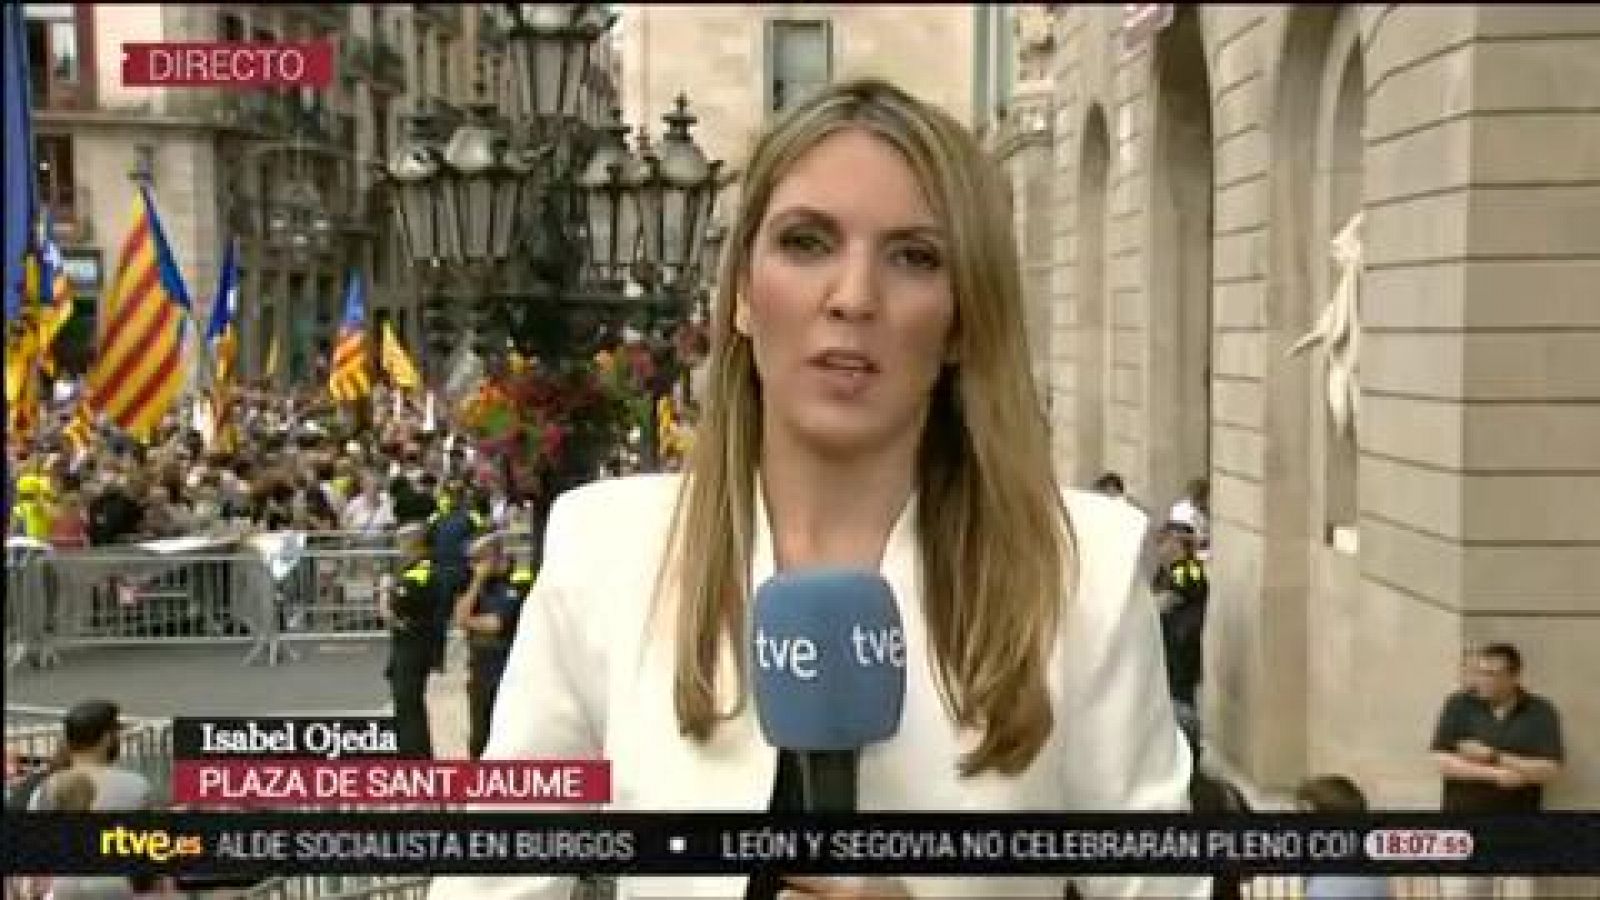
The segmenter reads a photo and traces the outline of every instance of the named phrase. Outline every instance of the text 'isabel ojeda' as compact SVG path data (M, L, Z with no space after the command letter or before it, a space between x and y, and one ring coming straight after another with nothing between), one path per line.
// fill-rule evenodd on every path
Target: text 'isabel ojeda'
M395 755L398 751L396 734L391 724L386 720L252 719L233 722L198 722L198 755L207 757L226 756L265 756L339 758Z

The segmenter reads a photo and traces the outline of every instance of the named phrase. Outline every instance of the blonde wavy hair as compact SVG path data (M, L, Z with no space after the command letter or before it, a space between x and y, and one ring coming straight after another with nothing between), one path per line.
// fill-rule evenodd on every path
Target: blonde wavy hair
M956 315L954 358L936 382L920 448L916 479L924 606L936 683L957 724L982 731L981 743L959 764L963 774L1021 772L1034 760L1054 725L1045 674L1064 597L1076 583L1075 541L1052 471L1047 427L1028 363L1019 263L1006 183L968 130L949 116L878 79L858 79L830 85L782 118L757 142L744 176L742 204L728 235L718 281L704 410L674 515L671 563L663 569L661 596L675 594L674 703L682 732L699 741L708 741L719 721L739 715L748 699L747 614L762 415L761 388L750 342L734 328L736 295L747 276L754 241L776 186L806 152L834 133L861 128L897 148L916 175L946 230ZM730 648L737 667L731 710L719 702L719 661Z

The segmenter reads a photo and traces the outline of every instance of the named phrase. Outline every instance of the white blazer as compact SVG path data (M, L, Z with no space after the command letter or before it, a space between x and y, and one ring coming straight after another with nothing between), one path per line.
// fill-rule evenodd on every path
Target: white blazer
M672 616L650 616L652 593L680 477L651 475L592 483L560 497L550 514L544 565L525 609L500 688L485 758L605 758L611 761L613 811L762 811L768 809L776 775L777 752L765 743L751 702L740 717L722 722L706 745L680 736L672 698ZM1095 494L1073 491L1066 494L1080 557L1078 592L1065 609L1049 682L1057 727L1030 768L1018 776L959 777L956 761L975 741L951 723L932 676L921 608L914 500L902 514L889 538L881 569L900 603L907 650L907 687L898 736L864 750L860 762L859 808L898 811L1172 811L1185 809L1192 761L1169 700L1157 613L1137 571L1146 520L1134 507ZM435 879L433 900L566 900L571 878L494 876ZM913 897L1062 897L1066 880L1055 876L1006 878L904 877ZM619 897L743 898L747 877L622 878ZM1206 897L1209 879L1095 878L1078 882L1085 897ZM774 573L771 533L758 489L752 584L760 585Z

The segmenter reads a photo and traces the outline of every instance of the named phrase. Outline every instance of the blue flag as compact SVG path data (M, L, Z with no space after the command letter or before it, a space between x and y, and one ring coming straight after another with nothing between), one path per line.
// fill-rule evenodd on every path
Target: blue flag
M23 4L3 4L3 45L0 49L0 104L3 108L3 119L0 123L4 141L3 204L3 266L4 316L9 323L22 313L25 272L25 256L29 252L36 205L34 154L31 124L26 31Z
M237 315L238 279L236 251L238 242L234 239L227 246L221 272L217 294L213 303L209 325L205 337L206 343L209 347L231 327Z
M341 331L352 330L359 332L364 330L366 317L365 313L364 282L359 271L352 269L348 274Z

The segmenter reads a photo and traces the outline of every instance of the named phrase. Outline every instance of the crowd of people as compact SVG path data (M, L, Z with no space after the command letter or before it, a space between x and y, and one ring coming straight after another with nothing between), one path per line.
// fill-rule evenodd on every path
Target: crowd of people
M447 423L430 424L416 402L394 403L380 394L371 406L371 422L358 426L311 391L281 392L258 389L244 393L234 446L224 449L208 448L200 430L173 413L150 442L140 443L110 432L93 435L85 447L74 446L61 423L30 444L11 447L11 534L67 550L231 531L340 531L381 534L407 523L425 521L435 512L442 492L473 493L496 527L512 527L536 499L537 486L511 483L501 468L478 458L471 436Z

